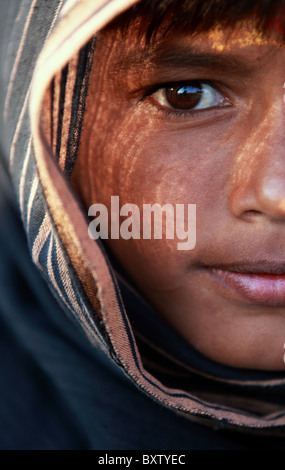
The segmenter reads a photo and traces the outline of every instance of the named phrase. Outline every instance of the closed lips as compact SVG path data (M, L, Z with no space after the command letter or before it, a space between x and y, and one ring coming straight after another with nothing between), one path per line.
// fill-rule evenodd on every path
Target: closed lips
M284 265L271 265L261 266L260 263L255 266L254 265L246 266L242 265L224 268L210 268L211 276L225 288L231 290L240 296L254 303L275 306L285 306L285 272Z

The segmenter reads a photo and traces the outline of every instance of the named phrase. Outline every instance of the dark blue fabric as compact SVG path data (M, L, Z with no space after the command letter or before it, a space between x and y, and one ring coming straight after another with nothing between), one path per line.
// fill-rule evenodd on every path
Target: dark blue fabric
M66 315L61 309L37 270L32 263L27 249L25 236L17 212L9 200L2 196L0 206L0 378L0 449L77 449L124 450L141 449L145 450L160 449L228 449L285 448L278 438L264 438L217 430L195 423L164 408L138 390L112 361L92 346L79 328Z

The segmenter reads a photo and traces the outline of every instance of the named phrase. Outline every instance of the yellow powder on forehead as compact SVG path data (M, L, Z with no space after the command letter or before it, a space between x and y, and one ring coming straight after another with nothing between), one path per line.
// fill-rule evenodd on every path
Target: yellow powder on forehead
M275 46L280 47L282 42L272 35L266 36L259 31L253 26L248 24L246 25L240 23L234 30L222 29L221 27L217 27L213 29L207 34L207 38L210 42L211 48L219 52L228 51L234 46L238 46L240 48L244 48L252 46Z

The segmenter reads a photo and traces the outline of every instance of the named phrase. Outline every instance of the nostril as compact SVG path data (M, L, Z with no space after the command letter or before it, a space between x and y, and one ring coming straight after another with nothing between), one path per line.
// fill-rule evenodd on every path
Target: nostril
M257 210L247 210L249 211L245 211L242 216L243 220L250 221L251 221L257 217L262 215L262 212L261 212Z
M249 215L257 215L261 214L261 212L256 210L250 210L246 211L246 214Z

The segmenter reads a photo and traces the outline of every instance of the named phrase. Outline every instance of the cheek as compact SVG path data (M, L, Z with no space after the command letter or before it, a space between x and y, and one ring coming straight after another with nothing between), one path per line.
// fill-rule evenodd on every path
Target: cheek
M98 161L91 174L102 174L101 181L104 179L108 180L108 189L112 188L113 194L119 194L125 202L140 203L201 203L212 194L212 198L215 191L219 192L226 180L225 154L221 150L223 146L220 139L216 149L213 145L212 133L204 134L203 130L166 130L151 119L140 115L137 120L132 116L131 120L126 119L112 134L112 138L106 139L101 150L102 159Z
M105 204L110 214L111 196L120 196L120 206L129 203L138 205L142 216L143 204L170 204L174 206L178 204L197 204L198 229L197 238L199 242L198 249L204 232L204 226L217 208L217 194L222 183L215 181L215 174L220 175L218 160L222 157L218 155L209 157L210 149L205 153L205 145L199 145L198 130L193 143L193 137L190 132L177 131L167 132L157 127L155 131L153 123L140 117L140 125L136 122L126 120L113 134L112 140L105 141L104 152L101 153L102 160L96 169L92 171L93 175L97 175L97 201ZM108 240L108 244L115 255L133 278L140 284L146 282L154 288L167 289L169 285L178 286L185 271L197 255L197 250L180 252L177 247L178 239L167 239L164 235L161 240L144 240L141 236L141 240ZM203 227L199 225L203 222Z

